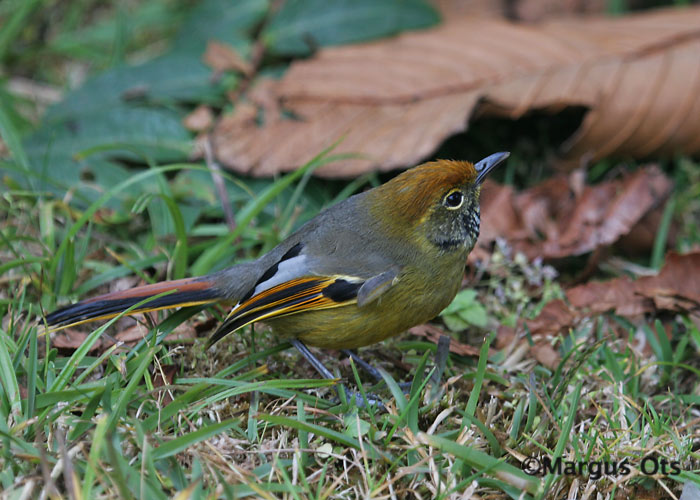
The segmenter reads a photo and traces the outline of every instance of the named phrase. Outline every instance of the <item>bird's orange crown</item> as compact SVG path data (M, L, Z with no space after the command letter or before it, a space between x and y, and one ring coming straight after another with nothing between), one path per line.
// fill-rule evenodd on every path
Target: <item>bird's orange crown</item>
M380 210L388 210L395 217L411 221L418 221L428 214L430 208L436 204L451 188L462 186L468 186L474 184L478 174L473 163L465 161L445 160L438 160L423 164L402 173L390 181L376 188L375 193L383 206Z

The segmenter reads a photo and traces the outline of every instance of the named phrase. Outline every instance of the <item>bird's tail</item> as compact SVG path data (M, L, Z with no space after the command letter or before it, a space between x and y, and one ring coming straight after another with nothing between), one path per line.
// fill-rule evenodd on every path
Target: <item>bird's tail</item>
M105 294L64 307L46 315L46 321L52 331L88 322L113 318L133 306L142 302L143 304L132 309L128 314L134 314L186 306L191 306L212 303L225 299L224 294L216 287L216 283L211 276L174 280L137 287L122 291Z

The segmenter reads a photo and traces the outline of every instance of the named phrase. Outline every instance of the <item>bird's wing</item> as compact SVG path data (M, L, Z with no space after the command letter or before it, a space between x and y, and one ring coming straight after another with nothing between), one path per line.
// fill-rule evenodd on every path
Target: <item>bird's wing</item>
M290 280L276 285L261 292L240 303L233 309L224 322L209 340L210 346L228 334L256 321L293 314L304 311L327 309L341 306L357 302L357 293L365 281L360 278L345 276L308 276Z
M357 302L359 307L362 307L372 302L377 299L398 281L399 269L394 268L372 277L366 280L359 289L357 293Z
M319 272L314 263L318 261L305 253L303 245L298 243L285 252L283 256L267 269L233 309L224 322L209 340L210 346L228 334L256 321L293 314L305 311L327 309L357 303L361 307L377 298L397 281L398 271L392 269L370 276L356 276L361 273L342 274L343 269L338 269L338 274Z

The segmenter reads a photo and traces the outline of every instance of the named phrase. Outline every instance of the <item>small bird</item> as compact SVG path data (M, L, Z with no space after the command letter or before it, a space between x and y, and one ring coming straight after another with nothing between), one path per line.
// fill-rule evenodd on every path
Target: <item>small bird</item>
M230 333L257 321L265 321L279 337L289 339L324 377L333 378L305 346L339 349L352 349L379 342L435 317L451 302L459 290L467 257L477 241L480 224L479 197L483 180L490 171L510 155L500 151L478 162L439 160L409 169L382 185L351 197L323 211L270 251L256 260L239 264L209 275L152 284L90 298L46 315L46 323L55 330L96 320L108 319L149 298L153 299L131 310L128 314L220 302L232 304L231 312L209 340L209 347Z

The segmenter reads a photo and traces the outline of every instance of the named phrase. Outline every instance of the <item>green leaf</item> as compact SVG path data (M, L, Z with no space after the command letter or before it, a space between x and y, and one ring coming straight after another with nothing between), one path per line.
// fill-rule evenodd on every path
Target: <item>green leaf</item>
M366 435L369 431L371 427L370 423L364 420L360 419L358 413L356 409L352 412L345 415L344 419L345 429L345 434L353 438Z
M109 107L127 105L135 107L147 103L180 100L198 102L212 100L222 90L211 84L212 70L201 62L201 54L185 54L171 53L136 66L120 65L89 79L79 88L69 93L64 100L51 107L47 112L45 121L58 122L80 116L99 114Z
M469 323L461 318L459 315L454 314L446 315L443 312L442 317L446 325L450 331L458 332L467 329L469 325Z
M474 381L474 386L468 400L466 408L466 414L469 416L474 416L483 384L485 376L488 359L489 348L495 334L493 334L485 338L480 349L479 359L477 365L477 369Z
M488 318L486 310L478 303L473 303L470 307L463 309L460 313L461 318L470 324L480 327L486 327L488 322Z
M252 30L261 22L269 7L269 0L203 0L191 12L175 40L173 50L177 52L184 51L190 51L202 54L209 40L216 40L231 45L244 57L248 55L251 43L250 39Z
M116 157L139 161L164 162L185 160L192 146L190 133L181 124L183 113L176 110L175 105L180 101L213 102L222 94L224 88L211 82L212 71L202 63L200 53L172 53L137 66L118 66L88 80L79 88L69 93L64 100L49 108L40 128L26 139L24 143L34 175L41 180L40 188L60 194L79 185L82 173L87 170L98 171L109 158ZM77 193L80 198L90 200L90 194ZM98 182L103 179L96 173L94 177Z
M483 306L479 303L476 291L470 289L466 289L459 292L452 302L441 314L441 316L450 330L455 331L461 331L472 325L480 327L486 327L488 323L488 317L487 312Z
M10 349L10 343L9 336L2 332L2 337L0 337L0 404L4 403L11 408L13 413L18 414L21 410L21 397L16 373L11 360Z
M278 55L307 55L316 47L345 44L389 36L405 30L426 28L439 23L439 16L435 9L423 0L288 0L271 19L263 33L263 41L270 51Z
M118 105L103 110L95 115L81 115L59 122L46 121L38 131L28 137L25 143L34 175L40 179L39 189L60 193L73 189L80 180L82 172L99 168L109 155L139 160L146 156L155 161L177 161L186 157L191 145L189 133L182 127L178 113L165 109L149 109ZM93 152L98 148L103 150L85 158L85 153Z

